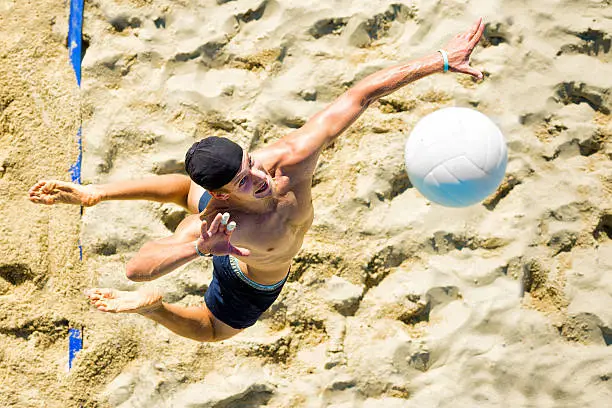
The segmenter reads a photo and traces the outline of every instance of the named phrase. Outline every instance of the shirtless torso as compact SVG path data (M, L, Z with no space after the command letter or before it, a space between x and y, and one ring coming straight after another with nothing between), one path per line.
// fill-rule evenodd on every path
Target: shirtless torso
M210 226L217 213L229 212L232 218L239 226L232 236L232 243L236 246L247 247L251 252L248 257L235 256L240 260L241 269L250 279L265 285L276 283L286 276L293 258L301 247L305 235L312 223L314 215L311 197L312 171L308 159L296 165L283 167L282 157L274 156L276 148L255 151L251 155L256 161L260 161L265 169L274 178L273 198L267 201L261 208L253 209L244 208L227 201L212 199L203 212L199 216L193 216L193 223L199 227L199 219L206 220ZM191 181L188 203L191 212L198 213L198 203L205 189Z

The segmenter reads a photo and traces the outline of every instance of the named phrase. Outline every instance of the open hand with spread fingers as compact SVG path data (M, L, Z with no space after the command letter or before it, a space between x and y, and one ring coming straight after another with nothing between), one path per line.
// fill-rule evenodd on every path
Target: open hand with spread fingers
M250 250L233 246L230 241L232 234L236 227L235 221L229 221L230 216L229 213L218 213L208 228L207 221L202 221L201 228L201 234L196 243L197 250L204 253L222 256L223 255L250 256Z
M479 18L470 29L465 32L455 35L443 49L448 53L448 66L451 71L468 74L478 79L484 78L482 72L470 66L469 60L472 52L480 40L483 34L485 26L482 18Z

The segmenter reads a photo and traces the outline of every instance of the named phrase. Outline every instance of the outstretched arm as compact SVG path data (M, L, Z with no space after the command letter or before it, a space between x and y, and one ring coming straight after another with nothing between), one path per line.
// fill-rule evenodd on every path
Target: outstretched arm
M199 215L195 214L187 217L181 222L172 236L155 241L148 242L140 249L136 256L129 261L126 267L126 276L131 280L139 282L154 280L199 257L196 248L202 253L218 255L224 255L229 254L239 256L247 256L251 253L243 248L236 248L229 242L236 223L229 223L229 214L224 218L219 212L211 223L209 229L206 221L200 221Z
M380 98L393 92L407 84L437 72L443 72L444 61L441 53L436 52L419 59L381 70L366 77L342 95L325 109L314 116L300 129L281 141L289 146L296 162L317 155L326 145L330 143L354 122L372 103ZM479 79L483 77L482 73L469 65L469 58L474 48L479 41L484 30L484 24L481 17L468 31L457 35L443 48L447 53L448 57L449 70L471 75Z

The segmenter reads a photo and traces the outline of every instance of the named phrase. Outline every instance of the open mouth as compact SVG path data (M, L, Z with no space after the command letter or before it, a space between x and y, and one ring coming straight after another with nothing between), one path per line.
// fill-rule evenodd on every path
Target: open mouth
M268 187L268 183L266 182L264 182L262 186L256 191L255 190L255 194L258 194L264 192Z

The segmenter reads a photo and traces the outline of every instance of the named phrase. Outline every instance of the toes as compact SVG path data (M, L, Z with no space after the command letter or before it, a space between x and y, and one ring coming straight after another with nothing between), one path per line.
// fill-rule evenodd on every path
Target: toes
M96 306L99 311L106 312L115 313L115 310L114 310L107 305L98 305L100 306Z
M106 289L100 289L99 293L105 298L114 298L115 296L115 291L112 289L108 289L104 288Z
M92 289L87 289L83 291L84 295L88 297L92 297L95 293L96 295L95 288L90 288Z
M105 311L108 310L108 305L106 301L99 299L101 300L98 300L92 301L92 305L98 309L99 310L105 309Z
M92 302L95 307L99 310L107 312L116 312L117 306L116 308L115 302L107 300L104 300L100 299L102 300L97 300Z
M106 288L93 288L85 291L85 295L93 299L95 297L96 299L107 298L113 298L115 294L115 293L114 289Z
M104 312L108 312L115 313L117 309L116 301L113 299L115 294L115 290L108 288L92 288L84 291L84 294L90 299L90 303L97 309Z

